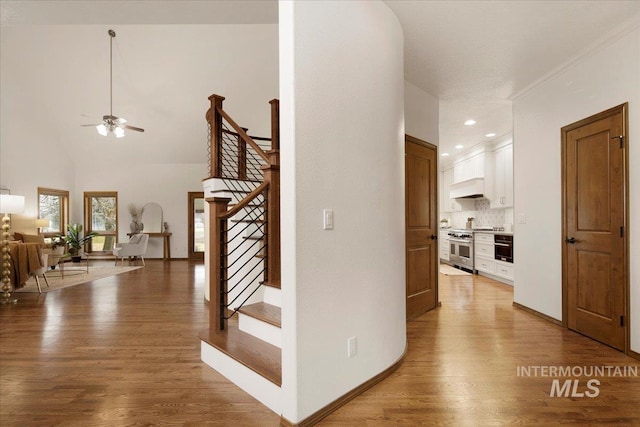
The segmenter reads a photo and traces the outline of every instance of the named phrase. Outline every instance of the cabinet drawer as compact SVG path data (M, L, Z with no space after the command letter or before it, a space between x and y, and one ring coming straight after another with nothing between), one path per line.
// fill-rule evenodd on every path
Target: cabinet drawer
M503 277L507 279L513 280L513 264L503 262L499 261L494 261L495 263L495 274L498 276Z
M491 233L474 233L475 241L481 243L488 243L493 244L494 242L494 235Z
M485 272L493 274L495 273L495 261L493 260L482 258L476 258L476 264L475 266L476 270Z
M476 242L474 246L476 255L484 256L489 258L494 257L494 246L493 244L481 243Z

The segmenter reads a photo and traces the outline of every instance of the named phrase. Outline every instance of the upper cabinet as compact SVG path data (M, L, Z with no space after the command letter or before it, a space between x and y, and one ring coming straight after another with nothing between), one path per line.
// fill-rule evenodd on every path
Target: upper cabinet
M492 153L493 157L493 176L491 180L490 193L486 196L490 201L490 208L505 208L513 206L513 144L508 144L497 149Z
M440 193L440 212L457 212L465 210L474 210L474 200L456 199L450 197L450 186L454 183L455 167L453 168L445 169L442 173L441 181L442 185Z
M475 178L484 178L485 174L485 153L480 153L468 158L455 162L453 169L453 183L457 183Z

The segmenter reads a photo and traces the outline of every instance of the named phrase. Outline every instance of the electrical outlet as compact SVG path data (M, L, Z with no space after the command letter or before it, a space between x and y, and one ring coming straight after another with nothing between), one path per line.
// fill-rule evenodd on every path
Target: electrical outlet
M348 339L348 356L349 358L354 357L357 353L357 339L356 337L352 337Z
M518 213L518 223L521 224L525 224L526 222L526 214L524 213Z
M329 209L324 209L323 212L323 229L326 230L332 230L334 227L334 215L333 210Z

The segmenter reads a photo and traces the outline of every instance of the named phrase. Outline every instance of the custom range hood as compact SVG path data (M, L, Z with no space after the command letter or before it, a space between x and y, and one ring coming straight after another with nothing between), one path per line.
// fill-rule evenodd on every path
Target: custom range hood
M450 190L450 198L480 198L484 197L484 178L473 178L467 180L452 184L451 183Z

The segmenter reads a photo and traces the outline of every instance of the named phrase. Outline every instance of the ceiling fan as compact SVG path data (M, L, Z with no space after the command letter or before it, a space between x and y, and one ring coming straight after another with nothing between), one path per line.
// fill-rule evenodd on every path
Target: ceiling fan
M144 132L143 128L132 126L127 124L127 120L121 117L113 116L113 70L112 50L113 39L116 35L115 31L109 28L108 33L110 37L110 109L109 114L102 117L102 123L96 124L83 124L84 127L95 126L100 135L106 136L110 133L114 133L117 138L125 137L125 129L140 132Z

